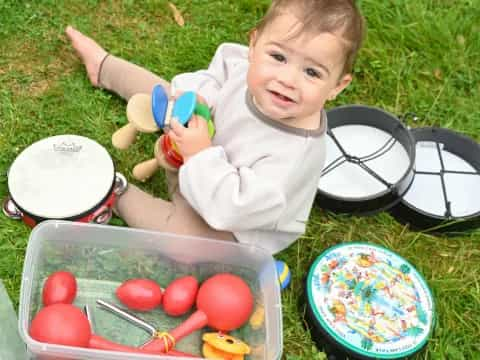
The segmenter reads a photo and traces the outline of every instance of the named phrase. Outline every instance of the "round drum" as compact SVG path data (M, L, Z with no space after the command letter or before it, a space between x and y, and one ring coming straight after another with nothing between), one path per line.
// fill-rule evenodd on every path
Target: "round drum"
M11 218L19 218L32 227L42 220L49 219L59 219L101 223L108 222L111 216L111 210L117 193L123 191L126 186L126 180L119 174L115 174L114 164L106 149L91 139L75 135L58 135L38 141L23 150L13 162L8 173L8 187L10 196L6 200L3 207L4 213Z
M399 201L401 196L407 191L413 179L413 165L415 161L415 148L414 141L409 131L397 118L381 109L358 105L349 105L332 109L327 113L328 121L328 127L326 144L327 152L325 165L319 182L316 200L318 206L335 212L361 214L372 214L389 208Z
M376 359L403 359L408 358L421 351L426 345L433 330L435 314L433 297L429 288L422 277L411 264L396 254L382 247L363 243L350 243L336 246L328 249L315 260L308 273L305 292L307 303L306 319L315 342L333 358L338 359Z
M409 223L415 228L424 229L437 227L433 230L462 230L473 227L477 227L480 223L480 145L471 139L448 129L430 127L415 129L411 131L416 143L416 154L415 175L412 185L402 199L390 212L401 221Z

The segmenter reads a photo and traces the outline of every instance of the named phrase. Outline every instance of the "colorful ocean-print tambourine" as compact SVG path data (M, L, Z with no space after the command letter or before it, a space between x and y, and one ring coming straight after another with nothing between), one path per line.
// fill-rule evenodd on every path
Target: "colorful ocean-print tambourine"
M307 307L306 318L314 339L326 352L339 358L360 359L402 359L410 357L424 349L432 332L435 317L433 296L426 282L413 266L400 256L384 248L364 243L348 243L329 248L316 259L310 269L306 282L306 293Z

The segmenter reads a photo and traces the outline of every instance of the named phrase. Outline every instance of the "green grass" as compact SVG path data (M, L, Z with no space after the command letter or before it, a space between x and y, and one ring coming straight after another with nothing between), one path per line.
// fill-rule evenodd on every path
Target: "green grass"
M144 135L129 151L121 152L111 147L111 134L126 122L124 102L111 94L91 87L82 67L65 38L63 30L67 24L73 24L94 38L114 54L146 67L168 79L177 73L206 67L218 43L226 41L246 42L248 31L262 15L268 4L267 0L178 0L174 3L185 16L186 26L182 29L174 22L166 1L65 1L42 0L33 2L0 0L0 182L0 198L8 194L6 174L8 167L20 151L35 141L55 134L70 133L83 135L95 139L109 150L118 168L132 183L131 169L136 163L150 157L155 135ZM480 141L480 117L478 109L480 96L480 0L364 0L360 2L369 27L367 40L358 61L353 84L330 106L357 102L377 106L397 115L412 111L421 118L413 126L435 125L453 129ZM384 213L368 218L355 218L330 214L320 209L313 209L306 235L277 257L289 263L293 276L290 288L282 293L284 329L284 358L289 359L321 359L324 355L317 350L303 326L302 308L298 303L304 277L311 262L327 247L347 241L365 241L385 246L405 257L424 275L435 296L438 320L426 352L417 357L423 359L480 359L480 235L479 231L454 237L434 236L409 230ZM22 265L30 231L25 225L0 216L0 274L14 303L18 305ZM165 196L166 190L163 176L159 173L149 182L140 186L158 196Z

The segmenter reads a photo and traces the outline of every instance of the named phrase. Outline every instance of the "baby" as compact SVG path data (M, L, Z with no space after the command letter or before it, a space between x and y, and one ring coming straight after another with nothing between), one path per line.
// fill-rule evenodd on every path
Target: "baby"
M338 95L352 80L352 67L364 35L364 21L353 0L274 0L265 16L251 32L249 46L227 43L220 45L207 69L175 76L170 83L146 70L109 54L94 41L69 26L65 31L85 65L90 80L93 85L115 92L127 100L136 93L148 93L159 83L171 94L181 91L194 91L202 97L211 109L217 134L210 140L206 122L194 115L186 128L173 120L169 135L176 143L184 161L177 174L166 171L173 192L171 201L155 198L131 184L117 202L115 211L131 226L240 242L264 248L273 253L283 250L304 233L325 159L325 135L327 124L324 104Z

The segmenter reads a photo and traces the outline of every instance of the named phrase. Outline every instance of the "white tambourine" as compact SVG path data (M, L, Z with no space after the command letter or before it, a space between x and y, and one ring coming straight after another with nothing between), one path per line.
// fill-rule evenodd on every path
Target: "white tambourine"
M115 172L114 164L106 149L96 142L86 137L74 135L59 135L40 140L25 148L17 157L12 164L8 172L8 183L9 195L4 202L3 210L6 215L12 218L21 219L30 226L35 226L38 222L48 219L59 219L86 222L106 223L110 220L116 196L126 188L126 179L120 174Z

